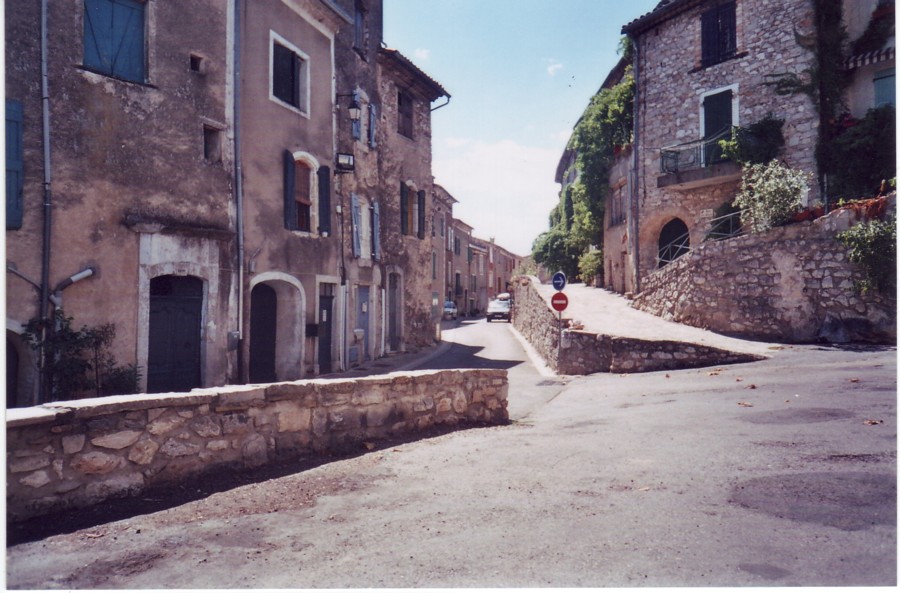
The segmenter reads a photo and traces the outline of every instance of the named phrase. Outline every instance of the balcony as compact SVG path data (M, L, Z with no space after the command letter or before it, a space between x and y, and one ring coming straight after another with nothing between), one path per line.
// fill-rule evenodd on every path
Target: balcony
M725 158L718 142L731 136L730 128L710 138L671 146L660 149L660 175L657 181L657 187L684 190L723 183L739 179L741 175L741 166Z

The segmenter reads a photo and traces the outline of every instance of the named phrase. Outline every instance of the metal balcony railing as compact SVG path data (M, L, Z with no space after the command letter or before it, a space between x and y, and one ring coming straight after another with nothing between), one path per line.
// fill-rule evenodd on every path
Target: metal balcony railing
M709 138L671 146L660 149L660 163L661 173L672 174L684 171L703 168L728 160L724 157L722 149L717 142L731 137L731 126Z
M724 215L710 220L710 230L703 241L716 240L722 240L743 235L743 229L741 223L742 210ZM665 266L691 251L689 233L685 233L659 249L656 267L661 268Z

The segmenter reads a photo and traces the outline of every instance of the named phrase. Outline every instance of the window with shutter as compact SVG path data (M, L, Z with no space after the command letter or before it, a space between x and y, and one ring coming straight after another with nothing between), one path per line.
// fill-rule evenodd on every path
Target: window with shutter
M398 132L403 135L409 138L413 138L413 99L409 94L403 91L398 91Z
M84 0L83 66L96 72L130 81L143 83L145 79L145 19L146 3L132 0Z
M285 150L283 153L284 187L284 225L287 230L296 230L297 217L295 197L295 178L296 174L295 167L295 161L291 151Z
M296 172L295 175L295 206L297 217L295 229L300 231L311 232L312 183L312 172L310 167L305 163L299 161L295 163Z
M329 166L320 166L317 172L318 178L318 213L319 211L318 229L319 233L325 235L331 233L331 171Z
M13 230L20 229L23 223L24 207L24 160L23 137L23 107L20 101L7 99L5 103L5 119L6 181L6 230Z
M736 53L736 13L735 2L725 2L701 13L701 61L704 68L714 65L734 57Z
M895 105L895 69L891 68L877 72L874 77L874 107L880 107L887 105Z
M419 239L424 239L426 234L425 229L426 214L425 211L425 200L426 192L423 190L419 190L417 197L417 235Z
M361 254L361 237L362 233L361 226L361 213L359 197L355 194L351 194L351 208L352 254L354 258L359 258Z
M733 94L731 90L705 96L703 103L704 127L704 137L705 143L704 158L707 165L713 164L724 160L723 151L717 140L727 137L733 124L732 115L732 104Z
M376 201L372 207L372 250L373 258L377 261L381 261L380 230L380 210L379 205Z
M377 108L375 104L370 104L368 114L369 123L368 132L368 143L370 147L375 148L377 147Z
M400 189L400 212L401 234L405 235L409 235L408 205L408 190L406 185L401 182Z

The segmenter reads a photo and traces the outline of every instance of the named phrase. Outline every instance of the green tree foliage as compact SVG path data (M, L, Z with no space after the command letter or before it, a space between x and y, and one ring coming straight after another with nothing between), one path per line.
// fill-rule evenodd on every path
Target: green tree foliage
M109 324L93 327L84 326L79 330L73 330L71 317L66 317L61 310L57 310L50 325L33 318L26 326L23 338L36 351L44 350L44 370L52 397L56 400L66 400L84 396L96 396L137 393L140 371L135 365L118 366L109 349L115 336L115 325Z
M571 279L582 278L578 270L579 258L595 245L602 245L605 204L609 190L609 176L617 154L632 142L634 82L629 65L620 83L611 88L601 89L592 99L574 130L569 148L576 151L576 164L579 174L577 180L561 192L560 202L550 214L551 228L536 239L532 249L535 262L551 269L562 269ZM621 49L627 59L630 51L629 43L623 43Z
M602 251L594 249L584 253L580 256L578 264L579 273L581 278L585 284L592 284L596 278L603 279L603 258Z
M858 285L859 290L864 293L874 290L890 294L896 292L896 247L897 243L896 228L896 216L891 216L887 221L878 220L864 221L839 234L837 239L848 247L850 261L861 265L865 269L867 278Z
M731 138L727 140L720 140L719 144L723 150L723 156L735 162L742 164L753 164L766 163L777 157L785 142L782 130L784 120L780 119L769 113L766 117L746 127L733 127Z
M878 191L882 182L896 177L896 120L895 109L891 104L875 109L869 110L865 117L857 122L852 122L833 140L832 147L828 154L827 168L830 172L828 192L833 199L854 199L875 195Z

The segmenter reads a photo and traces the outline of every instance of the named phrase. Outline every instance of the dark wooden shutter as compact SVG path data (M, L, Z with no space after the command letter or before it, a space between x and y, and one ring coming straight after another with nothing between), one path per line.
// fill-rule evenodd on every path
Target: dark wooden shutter
M718 25L718 38L719 60L725 60L733 57L736 52L736 11L734 2L730 2L719 6Z
M284 184L284 225L287 230L297 230L297 207L295 199L296 184L295 161L291 151L285 150L283 154Z
M719 45L718 36L718 8L713 8L702 13L701 18L701 36L702 64L704 68L718 62L718 49Z
M358 258L361 254L361 214L359 197L355 194L351 194L351 199L352 253L353 257Z
M372 242L373 256L376 261L381 261L380 230L380 210L379 205L376 201L373 206L372 238Z
M424 239L425 235L425 223L426 219L425 208L425 198L426 194L424 190L420 190L417 195L418 215L418 232L417 234L419 239Z
M24 185L23 117L23 107L20 101L7 99L6 104L6 112L5 116L6 132L5 144L6 150L6 230L20 229L23 223L24 207L23 193Z
M132 0L85 0L83 45L84 49L83 61L84 65L103 73L138 82L144 82L145 58L144 30L145 12L145 3Z
M409 234L408 205L408 190L405 184L401 182L400 189L400 210L401 234L405 235Z
M331 174L330 167L326 166L322 166L317 170L318 180L318 191L319 233L331 233Z

